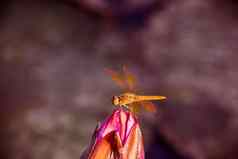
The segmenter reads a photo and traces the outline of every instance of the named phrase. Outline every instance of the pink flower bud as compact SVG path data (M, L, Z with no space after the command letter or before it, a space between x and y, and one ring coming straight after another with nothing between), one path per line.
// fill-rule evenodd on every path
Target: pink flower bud
M90 159L144 159L144 152L143 139L139 124L134 114L129 111L120 108L114 111L111 116L108 117L99 128L97 128L94 134L94 138L91 147L87 151L85 158Z

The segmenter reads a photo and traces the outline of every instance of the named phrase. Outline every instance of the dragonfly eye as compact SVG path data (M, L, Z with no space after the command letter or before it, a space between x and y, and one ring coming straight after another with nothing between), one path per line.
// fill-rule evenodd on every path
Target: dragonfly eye
M120 104L120 100L118 96L113 96L113 97L112 101L113 105L119 105Z

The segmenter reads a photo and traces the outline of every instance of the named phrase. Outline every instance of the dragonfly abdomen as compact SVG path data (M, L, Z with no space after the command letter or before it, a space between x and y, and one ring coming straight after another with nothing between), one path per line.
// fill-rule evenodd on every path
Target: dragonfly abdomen
M161 96L136 96L136 102L143 101L157 100L167 99L165 98L167 97Z

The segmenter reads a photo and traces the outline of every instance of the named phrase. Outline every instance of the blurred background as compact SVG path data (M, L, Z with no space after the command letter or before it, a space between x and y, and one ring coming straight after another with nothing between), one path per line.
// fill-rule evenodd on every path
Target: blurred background
M233 0L100 0L10 0L1 2L0 19L0 99L1 103L0 118L0 159L78 159L83 151L89 143L95 126L112 112L114 108L111 103L111 97L122 92L104 72L104 68L120 69L124 63L138 77L140 90L145 94L157 94L167 96L168 100L156 103L159 110L157 114L142 113L139 117L145 141L146 159L234 159L238 158L238 68L237 58L238 44L238 2Z

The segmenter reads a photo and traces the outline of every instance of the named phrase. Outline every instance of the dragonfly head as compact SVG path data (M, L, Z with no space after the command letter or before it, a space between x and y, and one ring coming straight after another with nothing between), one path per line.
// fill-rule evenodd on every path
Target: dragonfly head
M112 101L113 105L119 105L120 103L120 98L117 96L113 96L113 97Z

